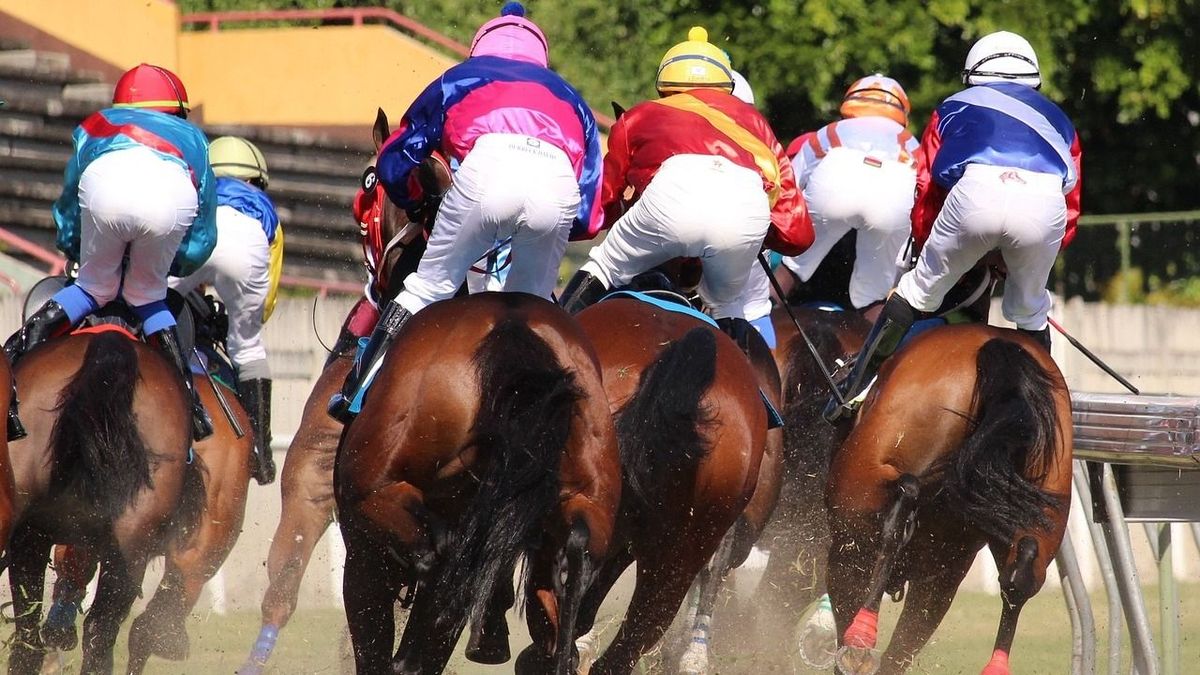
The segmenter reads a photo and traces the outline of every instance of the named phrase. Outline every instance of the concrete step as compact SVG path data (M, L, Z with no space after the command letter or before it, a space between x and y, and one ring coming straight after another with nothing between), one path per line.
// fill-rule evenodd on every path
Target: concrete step
M0 51L0 68L14 69L46 73L61 73L64 77L70 73L70 56L64 53L27 49L15 49L11 50Z
M76 101L87 104L98 110L110 106L113 95L113 86L106 82L88 82L65 85L62 89L61 93L63 100Z

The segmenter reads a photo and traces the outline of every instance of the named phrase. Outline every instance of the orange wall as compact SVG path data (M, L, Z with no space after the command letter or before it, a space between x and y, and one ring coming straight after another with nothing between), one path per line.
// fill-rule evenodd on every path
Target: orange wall
M176 4L162 0L4 0L0 4L4 12L57 39L72 45L122 69L126 69L144 61L172 69L177 68L176 36L178 32L179 12Z
M184 32L179 35L179 74L187 85L194 104L202 103L205 124L290 125L369 125L381 105L395 120L430 82L453 64L453 60L383 25L351 27L230 29L217 32Z

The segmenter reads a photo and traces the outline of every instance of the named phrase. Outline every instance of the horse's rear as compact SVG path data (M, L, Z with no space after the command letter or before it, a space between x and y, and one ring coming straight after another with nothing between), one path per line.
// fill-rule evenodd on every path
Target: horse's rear
M916 338L885 363L852 431L833 459L826 496L833 539L830 551L829 586L844 645L837 664L846 674L869 673L878 661L871 651L876 641L875 623L882 594L905 592L904 611L885 655L882 672L903 672L937 627L980 546L988 545L997 561L1004 602L994 653L984 673L1004 675L1020 609L1044 584L1046 566L1056 553L1065 530L1070 498L1072 429L1069 392L1051 357L1037 343L1014 331L978 325L938 328Z
M4 558L11 532L16 500L12 469L9 454L7 436L0 437L0 571L4 566ZM12 384L12 379L11 369L7 358L0 358L0 402L7 406L11 398Z
M53 542L84 544L98 551L103 566L96 598L85 622L83 672L109 672L112 668L112 648L118 629L138 593L148 557L162 550L170 523L189 519L183 505L197 506L199 476L187 462L191 443L189 406L178 372L155 351L124 336L109 332L93 335L77 335L54 341L27 354L15 369L28 437L10 445L18 497L10 579L18 608L17 639L10 661L10 672L37 672L41 660L40 615L29 603L41 599L46 559Z
M508 583L516 558L536 548L566 562L565 582L558 591L559 574L532 574L530 611L536 647L553 652L556 673L570 670L574 616L588 565L606 556L621 489L616 441L594 354L578 326L557 307L532 295L487 293L434 304L414 317L398 336L356 420L346 429L335 470L335 490L347 552L344 596L359 673L441 672L466 621L481 622L492 594ZM400 648L393 657L393 602L403 585L417 590Z
M590 307L576 316L596 346L604 376L604 386L617 421L625 483L615 556L603 566L585 600L581 628L591 628L600 602L624 569L636 559L638 580L625 620L612 644L591 669L591 673L628 673L664 633L692 582L746 506L755 490L767 435L766 412L760 398L755 371L738 346L714 328L694 318L629 299L613 299Z

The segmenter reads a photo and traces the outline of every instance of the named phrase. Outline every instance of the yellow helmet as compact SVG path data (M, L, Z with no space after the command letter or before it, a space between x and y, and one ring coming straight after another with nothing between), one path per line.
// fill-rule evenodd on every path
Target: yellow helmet
M210 163L216 176L221 177L229 177L257 183L262 189L266 189L269 179L266 161L261 151L252 143L244 138L232 136L223 136L212 141L209 146Z
M656 83L657 90L662 94L679 92L697 88L714 88L732 92L734 85L730 60L724 51L709 42L707 31L702 27L697 26L690 29L687 40L672 47L662 58L657 74Z

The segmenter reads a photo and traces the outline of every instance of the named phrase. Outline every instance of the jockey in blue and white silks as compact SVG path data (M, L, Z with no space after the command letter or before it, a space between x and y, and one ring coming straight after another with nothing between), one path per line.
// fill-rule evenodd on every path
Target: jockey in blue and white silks
M79 263L78 278L38 309L4 345L12 363L44 340L64 334L96 310L120 295L141 321L146 341L160 350L181 372L189 392L193 411L193 436L197 441L212 434L212 423L195 393L189 365L181 349L174 318L166 304L168 274L189 274L207 260L216 244L215 207L215 179L208 161L207 139L199 128L185 121L190 107L182 82L167 69L143 63L124 74L115 86L113 107L90 115L73 133L74 152L67 166L62 193L52 209L58 232L58 246L68 258ZM24 433L13 406L9 415L9 436L19 437Z

